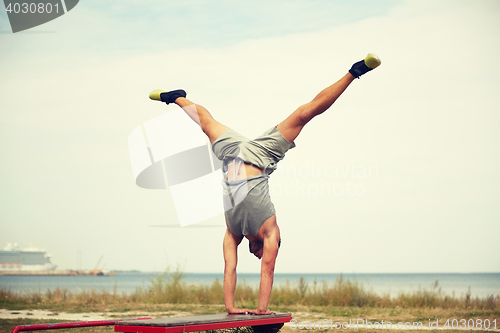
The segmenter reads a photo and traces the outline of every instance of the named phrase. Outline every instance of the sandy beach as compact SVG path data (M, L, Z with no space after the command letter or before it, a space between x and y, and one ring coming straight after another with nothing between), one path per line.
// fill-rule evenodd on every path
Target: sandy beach
M160 317L183 316L192 315L190 312L183 312L169 311L168 315L163 312L152 312L134 311L118 313L116 312L85 312L79 313L57 312L46 310L14 310L0 309L0 319L16 319L20 318L33 319L43 319L54 320L54 322L67 321L86 321L109 320L119 318L141 318L148 317L155 318Z
M149 317L153 318L168 317L178 317L196 315L188 311L149 312L141 311L115 312L85 312L79 313L57 312L46 310L12 310L0 309L0 319L29 319L52 320L52 322L79 321L87 321L110 320L117 318L140 318ZM318 324L326 325L323 318L328 318L327 314L322 313L302 312L293 312L294 323L285 323L280 332L286 333L297 332L299 325L303 326L300 330L306 329L306 325L313 325ZM419 329L425 331L447 330L449 332L458 332L455 330L451 330L444 327L442 322L439 322L439 328L433 327L429 327L426 322ZM349 318L343 317L330 317L333 323L338 322L340 326L343 322L346 326L350 323ZM352 320L352 325L350 329L369 329L363 323L356 326L355 320ZM471 329L468 331L477 331L500 332L500 329ZM397 328L392 326L392 329L387 329L387 327L380 327L379 332L387 332L393 331ZM406 322L410 323L415 319L408 317L402 320L402 325ZM328 327L327 330L335 331L342 328ZM319 327L309 329L315 330L319 329ZM403 329L404 332L409 329Z

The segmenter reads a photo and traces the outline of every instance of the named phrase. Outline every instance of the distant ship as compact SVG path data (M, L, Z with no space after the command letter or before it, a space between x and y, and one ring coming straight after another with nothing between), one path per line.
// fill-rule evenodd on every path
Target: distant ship
M51 263L51 255L47 254L46 251L30 247L22 250L19 250L16 243L8 243L3 250L0 250L0 271L47 271L54 270L57 266Z

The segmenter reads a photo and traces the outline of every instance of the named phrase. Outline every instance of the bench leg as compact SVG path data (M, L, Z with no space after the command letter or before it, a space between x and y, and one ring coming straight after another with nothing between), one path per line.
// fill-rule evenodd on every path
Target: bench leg
M252 326L253 331L256 333L276 333L280 331L284 324L282 323L278 323L276 324L262 325L256 326Z

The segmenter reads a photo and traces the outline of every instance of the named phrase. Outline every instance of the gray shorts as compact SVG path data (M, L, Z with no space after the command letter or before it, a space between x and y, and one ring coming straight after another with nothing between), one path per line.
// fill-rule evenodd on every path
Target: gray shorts
M250 140L232 129L229 129L222 133L212 144L212 149L217 158L222 161L225 166L235 159L239 158L245 162L265 170L270 175L277 167L277 163L283 159L287 151L295 147L295 144L287 141L281 134L276 127L272 127L254 140Z
M232 233L239 237L250 234L256 236L262 224L269 218L275 214L275 209L270 197L268 180L270 175L277 167L277 163L283 159L286 152L296 144L288 142L274 126L254 140L250 140L231 129L227 130L213 142L212 147L214 153L218 159L223 161L224 178L222 182L224 208L226 220ZM267 172L247 178L229 181L226 173L228 164L236 160L240 160L248 164L253 164Z

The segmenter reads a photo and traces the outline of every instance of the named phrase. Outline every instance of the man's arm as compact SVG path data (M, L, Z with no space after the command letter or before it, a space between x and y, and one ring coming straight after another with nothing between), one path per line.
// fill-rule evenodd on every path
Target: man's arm
M223 290L225 306L228 313L246 313L250 310L246 309L239 309L234 307L234 296L236 284L237 276L236 272L237 260L237 249L238 243L230 233L229 230L226 230L223 243L223 251L225 263L224 277L223 286Z
M270 233L269 237L266 237L264 240L263 252L261 266L261 271L260 290L258 307L256 311L253 312L256 314L266 314L275 313L267 309L268 305L273 283L274 277L274 272L275 264L278 252L279 230L276 225L276 231Z

